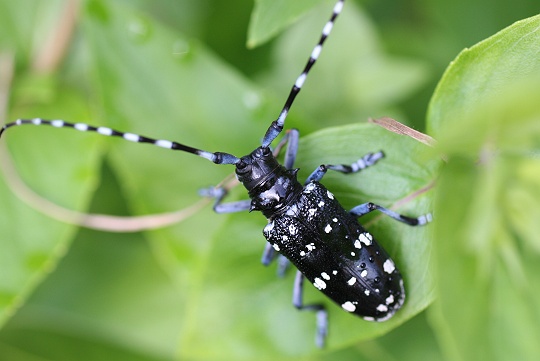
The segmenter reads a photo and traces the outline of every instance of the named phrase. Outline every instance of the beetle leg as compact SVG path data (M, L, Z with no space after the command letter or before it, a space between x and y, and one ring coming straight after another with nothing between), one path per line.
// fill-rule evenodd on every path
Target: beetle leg
M284 277L288 268L289 268L290 262L286 257L278 253L273 247L271 243L267 242L265 246L261 260L261 262L264 266L268 266L277 256L277 273L279 277Z
M288 129L284 137L280 141L274 150L274 156L277 157L280 153L284 145L287 144L287 146L284 158L284 166L288 169L292 169L297 155L298 149L299 131L296 129Z
M274 260L276 256L276 252L273 247L271 243L267 242L265 246L261 260L261 262L264 266L268 266Z
M228 192L224 188L218 187L212 187L199 190L199 194L204 197L215 198L215 202L213 206L214 211L219 214L246 211L250 209L251 201L249 200L245 200L227 203L222 203Z
M384 157L384 153L381 151L374 153L369 153L364 156L353 163L349 165L342 164L338 165L334 165L326 164L320 165L306 180L305 184L309 183L313 181L320 181L324 176L329 169L340 172L346 174L355 173L373 165L378 161Z
M402 215L391 210L373 203L369 202L357 206L350 210L351 214L357 217L360 217L373 211L378 210L396 220L402 222L411 226L421 226L426 224L432 221L432 217L431 213L426 214L415 218Z
M299 271L297 271L294 283L293 294L293 305L298 309L303 311L306 310L316 312L317 325L316 342L317 346L321 348L324 347L326 338L328 333L328 314L325 308L322 304L315 304L303 305L303 289L304 275Z

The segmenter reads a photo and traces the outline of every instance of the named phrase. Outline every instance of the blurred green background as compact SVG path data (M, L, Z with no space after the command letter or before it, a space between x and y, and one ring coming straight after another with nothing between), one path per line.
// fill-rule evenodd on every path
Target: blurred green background
M298 314L290 303L292 274L277 280L274 267L266 269L259 264L264 220L259 214L216 216L208 206L177 226L141 233L108 233L78 228L44 216L16 198L4 178L0 178L0 360L10 360L307 360L392 360L493 359L489 353L467 354L451 326L444 327L444 303L433 312L421 312L433 300L435 293L429 264L431 252L427 231L410 231L377 218L369 220L386 244L400 259L417 258L403 273L425 275L403 314L385 325L368 325L333 308L329 347L322 352L313 346L314 322L310 314ZM196 147L241 155L255 147L270 121L276 117L293 82L306 61L333 6L333 1L258 1L255 9L252 1L229 0L79 1L73 29L61 27L71 19L65 12L71 1L0 0L0 56L2 101L6 100L4 123L22 117L58 118L110 126L121 130L184 142ZM429 101L446 67L462 51L519 20L538 14L538 0L415 0L349 0L320 58L293 107L286 127L298 127L304 137L298 161L303 179L318 163L354 160L356 156L381 148L410 155L411 160L391 159L374 172L371 182L359 177L357 182L330 175L325 180L347 207L369 200L388 205L434 180L437 163L421 157L421 148L363 125L368 117L390 116L417 129L425 130ZM29 186L45 198L67 208L116 215L148 214L185 209L198 201L197 189L218 183L232 171L230 167L218 167L195 157L66 130L30 127L7 131L5 139L18 172ZM538 356L534 328L538 307L527 302L536 296L526 276L531 269L517 266L508 283L518 280L533 317L517 319L510 330L505 316L482 328L487 319L471 317L469 338L484 352L486 345L505 345L491 327L514 333L509 350L523 350L520 359ZM431 209L431 194L399 210L415 215ZM70 35L64 54L46 40L56 30ZM459 194L470 185L450 180L441 188ZM504 289L490 284L481 290L484 302ZM470 174L463 162L452 163L447 174ZM360 130L366 134L358 144L338 142ZM517 171L534 180L537 168L523 165ZM526 264L538 264L538 248L533 247ZM512 252L506 252L508 264L521 263ZM47 61L48 55L59 55L60 62ZM530 188L538 192L538 182L530 181ZM333 132L316 132L329 127L339 127ZM450 245L454 228L446 229ZM528 200L516 187L517 199ZM501 298L518 294L511 288ZM442 140L448 155L455 151ZM232 197L241 197L241 190L235 190ZM306 297L319 297L309 289ZM466 273L460 283L468 286Z

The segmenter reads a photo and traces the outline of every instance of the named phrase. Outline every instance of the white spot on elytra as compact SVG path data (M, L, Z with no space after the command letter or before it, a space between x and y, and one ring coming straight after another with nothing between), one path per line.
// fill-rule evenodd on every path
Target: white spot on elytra
M288 236L287 235L283 235L282 238L283 241L288 241Z
M356 255L355 252L351 252L351 256L355 256Z
M359 234L359 240L367 246L371 245L372 244L372 240L373 238L371 234L367 232L366 232Z
M381 312L386 312L388 311L388 307L386 305L382 304L381 304L379 305L378 305L376 309Z
M321 208L325 205L325 202L324 201L320 201L318 204L318 207Z
M325 280L330 280L330 276L325 272L322 272L321 275Z
M361 249L362 247L361 242L358 240L356 240L354 244L355 248Z
M395 265L391 259L388 259L384 262L383 267L384 271L389 274L393 273L395 269Z
M357 280L355 277L353 277L346 282L351 286L355 284Z
M329 223L325 228L325 230L324 228L325 233L330 233L332 229L332 228Z
M337 218L333 218L332 221L334 222L338 222L338 219Z
M308 213L311 215L309 216L314 216L316 212L316 209L314 208L310 209L309 208Z
M362 318L364 319L364 320L372 322L376 320L374 318L369 316L366 316Z
M296 235L298 232L298 228L294 225L289 225L289 231L291 235Z
M322 280L319 278L315 278L313 283L316 288L320 290L322 290L326 288L326 283Z
M278 244L273 244L273 248L277 251L279 252L280 250L280 248Z
M368 296L370 295L370 290L367 290L367 288L364 292L365 295Z
M387 297L386 300L385 299L387 305L389 305L393 303L394 301L394 297L395 296L391 295Z
M310 183L305 187L303 192L305 193L309 193L315 188L315 184L314 183Z
M333 270L332 274L333 272L333 275L337 275L338 271L337 270Z
M311 251L317 248L315 247L314 243L309 243L311 244L306 245L306 249L307 247L308 251Z
M327 189L327 194L328 198L333 199L334 199L334 195L329 191Z
M307 254L303 251L301 251L300 254L301 257L303 257Z
M365 268L361 273L362 274L360 274L362 278L365 278L367 276L368 272Z
M356 307L352 302L348 301L342 304L342 308L346 311L350 312L354 312L356 309Z

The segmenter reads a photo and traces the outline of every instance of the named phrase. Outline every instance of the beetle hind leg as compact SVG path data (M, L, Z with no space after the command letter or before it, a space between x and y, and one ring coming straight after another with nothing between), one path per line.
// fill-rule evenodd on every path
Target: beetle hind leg
M390 217L396 220L411 226L422 226L432 221L432 217L431 213L424 214L418 217L411 217L402 215L391 210L376 204L369 202L355 207L349 211L353 216L359 217L377 210Z

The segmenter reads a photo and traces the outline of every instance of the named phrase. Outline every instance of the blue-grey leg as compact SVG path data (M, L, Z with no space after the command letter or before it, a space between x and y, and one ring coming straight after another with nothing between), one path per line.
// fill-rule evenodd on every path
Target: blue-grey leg
M273 260L274 260L277 254L277 253L273 247L269 242L267 242L264 249L263 254L261 258L261 263L265 266L266 266L270 265Z
M222 203L223 199L227 195L227 191L223 188L219 187L211 187L199 190L199 194L204 197L214 198L215 202L213 206L214 211L219 214L230 213L245 211L250 210L251 200L245 200L227 203Z
M305 184L314 181L320 181L324 176L328 170L332 170L340 172L346 174L355 173L373 165L377 162L384 157L384 153L380 150L379 152L367 154L353 163L349 165L342 164L338 165L321 165L306 179Z
M426 214L415 218L402 215L386 208L370 202L368 202L357 206L350 210L351 214L357 217L360 217L373 211L378 210L396 220L402 222L411 226L421 226L426 224L432 221L432 217L431 213Z
M289 260L284 256L278 253L273 247L270 243L267 243L264 250L262 255L261 262L264 266L270 265L272 261L277 258L277 273L279 277L284 277L288 268L289 268L290 264Z
M316 345L321 348L324 347L326 338L328 333L328 314L325 308L322 304L315 304L303 305L303 289L304 275L299 271L297 271L294 283L293 292L293 305L298 309L304 311L311 311L316 312L317 331L316 336Z
M297 155L298 149L299 131L296 129L291 129L286 132L285 136L280 140L280 141L274 150L274 156L277 157L280 153L284 145L288 145L287 146L284 158L284 167L288 169L292 169Z

